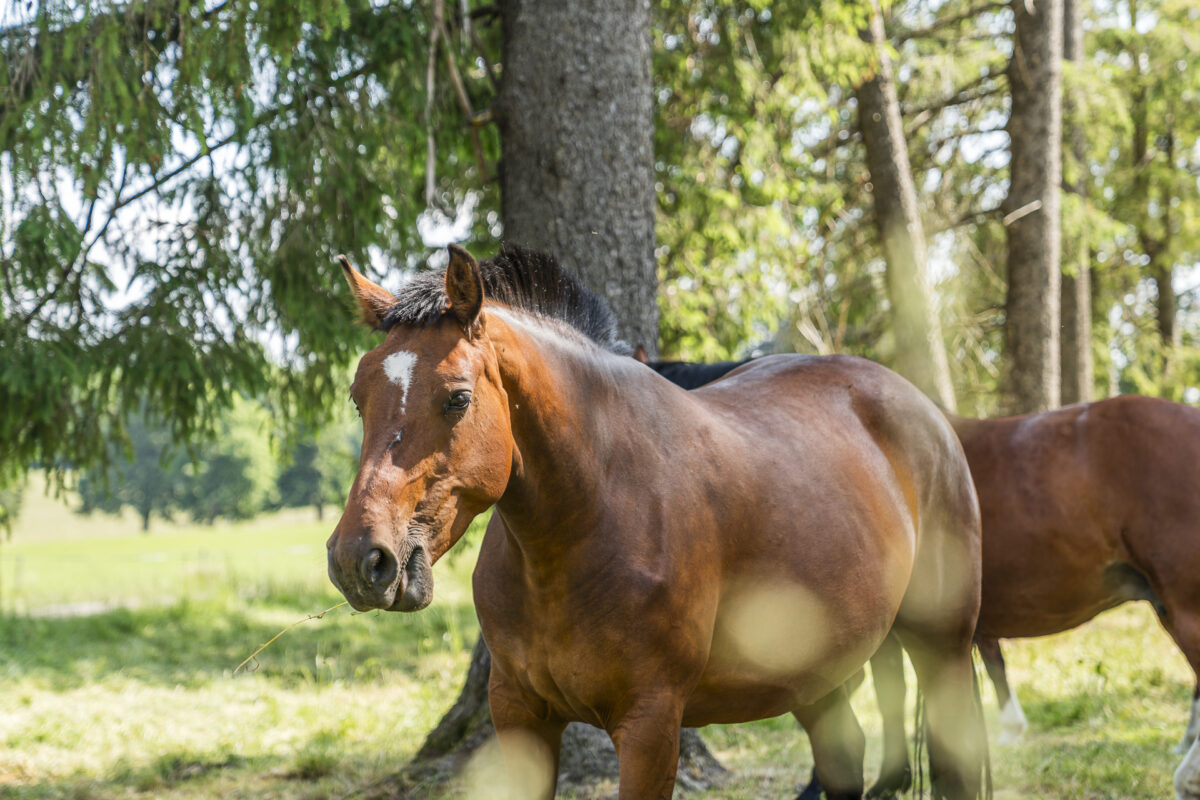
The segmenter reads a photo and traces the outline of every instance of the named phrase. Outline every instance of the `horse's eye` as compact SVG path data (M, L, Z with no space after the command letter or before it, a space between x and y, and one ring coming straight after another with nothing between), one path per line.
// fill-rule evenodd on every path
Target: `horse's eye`
M444 406L444 413L462 412L469 406L471 399L471 392L467 390L459 390L452 393Z

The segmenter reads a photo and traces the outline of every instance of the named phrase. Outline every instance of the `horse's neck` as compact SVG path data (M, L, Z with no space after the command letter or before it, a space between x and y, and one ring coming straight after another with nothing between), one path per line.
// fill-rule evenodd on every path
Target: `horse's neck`
M489 334L495 347L508 400L516 452L508 490L496 506L511 530L530 536L559 536L564 529L577 528L579 535L602 526L613 498L612 469L631 470L641 465L663 463L652 451L662 449L665 458L674 446L672 432L662 425L675 403L690 404L686 394L671 387L633 359L621 357L577 339L572 334L510 311L501 314L499 326L489 321ZM634 450L646 457L631 460Z

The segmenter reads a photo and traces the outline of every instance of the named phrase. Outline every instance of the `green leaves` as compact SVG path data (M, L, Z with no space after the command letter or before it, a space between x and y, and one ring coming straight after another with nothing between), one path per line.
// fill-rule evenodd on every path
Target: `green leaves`
M35 20L0 31L0 347L0 477L18 474L30 465L79 466L110 461L104 440L121 436L127 413L150 408L172 435L193 442L211 435L237 397L262 395L299 422L320 420L340 395L345 366L367 343L344 307L342 279L331 257L344 251L360 262L417 267L424 249L415 224L424 207L424 59L429 25L424 4L362 0L262 0L256 3L203 3L154 0L71 2L51 0L37 4ZM435 100L439 187L452 205L478 182L460 111L445 80ZM494 131L481 137L488 159L499 155ZM466 81L481 109L480 80ZM477 190L495 207L495 188Z

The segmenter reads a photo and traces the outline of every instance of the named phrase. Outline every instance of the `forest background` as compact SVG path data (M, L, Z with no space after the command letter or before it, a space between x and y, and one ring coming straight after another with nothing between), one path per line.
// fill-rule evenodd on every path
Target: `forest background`
M665 358L715 360L786 351L860 354L898 369L945 406L973 416L1020 412L1132 391L1200 403L1196 305L1200 160L1200 10L1184 0L1042 1L918 0L877 4L838 0L561 3L404 0L26 2L0 4L0 483L0 522L10 529L33 482L83 512L135 509L142 529L181 516L208 524L289 506L337 507L355 466L358 443L346 396L350 368L372 339L355 324L333 255L340 252L391 289L413 272L442 264L448 240L488 256L505 236L552 251L615 305L625 339Z

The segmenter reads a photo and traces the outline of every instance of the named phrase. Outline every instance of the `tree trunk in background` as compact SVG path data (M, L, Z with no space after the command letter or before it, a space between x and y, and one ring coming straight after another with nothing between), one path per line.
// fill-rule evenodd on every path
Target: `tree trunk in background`
M893 367L946 409L954 412L956 404L940 322L931 298L926 272L926 246L890 58L888 54L882 15L878 0L874 0L870 26L862 37L873 45L878 59L876 74L857 88L859 124L865 143L876 223L887 265L886 279L891 307L895 354Z
M1065 404L1092 401L1094 382L1092 347L1091 287L1091 257L1084 232L1080 231L1073 241L1064 246L1064 253L1071 254L1064 262L1061 290L1061 402ZM1078 63L1083 57L1082 0L1064 0L1063 60ZM1078 121L1074 119L1066 133L1077 172L1067 189L1079 197L1081 203L1086 203L1087 165L1085 134ZM1064 102L1071 108L1079 107L1073 92L1064 96Z
M502 154L500 167L502 218L505 238L553 254L610 303L618 317L621 337L632 345L643 345L652 358L657 352L657 322L653 153L653 109L650 67L650 0L505 0L501 3L504 45L503 70L498 107Z
M1139 218L1130 221L1136 226L1141 247L1148 260L1146 272L1155 284L1157 326L1161 345L1162 361L1161 378L1169 377L1179 339L1176 327L1177 303L1173 288L1173 266L1169 258L1171 230L1171 204L1169 191L1164 191L1162 197L1153 198L1149 166L1155 155L1151 150L1150 123L1146 90L1143 84L1135 93L1132 112L1133 122L1133 139L1132 154L1135 170L1134 193ZM1171 119L1165 120L1166 136L1165 158L1169 164L1174 161L1174 139L1171 128ZM1130 29L1136 31L1139 21L1138 3L1130 3ZM1155 203L1160 207L1162 217L1160 225L1153 220L1150 209ZM1139 64L1138 71L1139 77L1144 77L1140 56L1135 54ZM1161 230L1161 236L1154 236L1154 228ZM1160 385L1160 391L1167 387Z
M497 116L501 132L501 204L505 239L553 254L610 303L617 315L621 337L657 353L657 315L654 223L653 134L649 0L590 0L567 3L560 0L502 0L503 68ZM469 756L493 734L487 696L490 655L481 637L476 646L465 684L454 706L429 735L410 768L398 779L400 796L418 796L421 786L457 772ZM572 723L564 734L560 759L559 786L617 779L617 755L607 734L591 726ZM726 775L694 730L683 730L677 784L688 788L711 788Z
M1008 126L1011 142L1010 188L1005 207L1008 242L1005 342L1006 371L1005 402L1010 412L1023 413L1044 410L1058 406L1060 383L1059 340L1060 255L1061 111L1061 67L1063 24L1063 0L1013 1L1015 24L1013 55L1007 71L1011 87L1012 109Z

